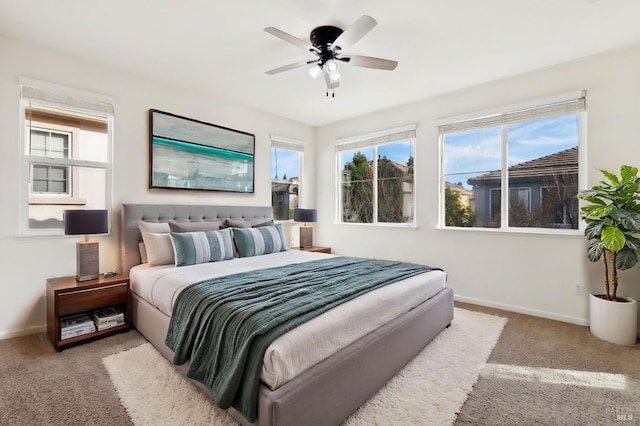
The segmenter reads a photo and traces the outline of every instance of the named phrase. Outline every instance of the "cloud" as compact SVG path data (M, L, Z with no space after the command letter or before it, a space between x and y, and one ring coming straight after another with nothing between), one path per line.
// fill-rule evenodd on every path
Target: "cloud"
M475 131L446 135L444 147L444 170L445 174L463 174L483 172L499 169L501 162L501 151L500 128L493 128L491 129L479 129Z
M568 116L558 117L513 124L508 126L508 136L509 140L508 151L508 165L513 165L558 152L578 145L578 137L577 118L574 114ZM496 127L470 130L466 132L454 133L445 136L444 157L444 167L445 175L452 174L465 174L501 169L501 126Z

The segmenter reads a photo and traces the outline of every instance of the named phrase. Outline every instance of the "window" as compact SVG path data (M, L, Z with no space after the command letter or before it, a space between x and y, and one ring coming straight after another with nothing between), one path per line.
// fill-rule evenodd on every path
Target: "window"
M443 226L511 229L534 228L577 230L579 223L577 196L579 186L578 182L581 166L579 151L584 132L585 98L582 93L578 96L565 97L542 105L518 109L513 111L447 123L439 126L442 154L442 185L444 189L442 215Z
M58 194L68 194L68 167L33 165L32 170L32 194L45 194L49 193Z
M45 194L49 193L58 194L69 194L69 168L65 167L33 164L31 172L32 174L32 194ZM31 128L31 134L30 155L35 156L57 158L69 158L69 146L70 134L35 129Z
M21 78L21 114L23 134L22 142L23 162L21 184L21 233L28 235L61 235L63 231L63 212L67 209L110 209L111 167L110 161L113 119L113 106L100 100L90 101L94 95L55 85Z
M339 142L336 144L338 168L339 194L339 208L338 221L342 223L393 224L414 224L414 184L415 126L398 129Z
M273 215L274 219L279 220L288 220L293 218L293 210L299 207L299 203L302 169L302 163L304 147L301 143L281 137L272 136L271 153L271 184Z

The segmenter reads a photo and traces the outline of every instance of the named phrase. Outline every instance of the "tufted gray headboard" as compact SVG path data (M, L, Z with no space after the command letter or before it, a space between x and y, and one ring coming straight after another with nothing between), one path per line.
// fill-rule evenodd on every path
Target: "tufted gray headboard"
M182 222L189 222L223 220L228 218L249 220L256 219L269 220L273 218L272 206L228 206L194 205L132 204L122 204L121 211L120 244L122 274L128 274L130 269L141 262L138 244L142 240L138 225L140 221L153 222L167 222L171 221Z

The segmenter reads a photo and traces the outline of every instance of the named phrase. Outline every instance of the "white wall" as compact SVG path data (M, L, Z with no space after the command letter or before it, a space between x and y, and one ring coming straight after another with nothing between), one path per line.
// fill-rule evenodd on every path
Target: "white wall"
M424 263L444 268L448 273L448 285L453 288L458 299L582 324L586 324L588 316L588 295L574 295L575 284L583 284L587 291L603 292L601 264L591 264L585 257L586 242L583 236L562 236L437 229L439 157L436 120L522 102L580 89L588 90L587 170L589 186L599 181L598 168L617 170L621 164L640 165L640 46L637 46L470 88L453 93L320 128L316 133L316 180L320 183L316 190L319 219L315 236L317 244L331 246L337 254L396 259ZM409 124L416 123L418 132L416 152L417 229L400 229L335 223L335 140ZM640 298L640 271L636 269L621 273L621 294Z
M51 277L75 274L75 238L18 238L19 92L17 77L21 75L115 97L114 190L114 227L112 235L101 237L101 270L119 269L118 238L119 205L124 202L270 205L269 133L305 141L306 147L301 205L318 208L319 221L314 232L315 244L330 246L338 254L397 259L425 263L445 268L458 299L585 324L587 317L587 297L573 295L574 284L584 284L588 290L601 291L601 267L587 262L583 236L558 236L436 229L438 210L438 142L434 123L437 119L526 101L578 89L588 89L588 138L587 145L588 185L598 182L597 167L614 170L622 163L640 166L640 46L578 61L491 83L317 129L279 117L250 110L211 95L155 83L144 78L37 47L0 37L0 199L2 203L0 226L0 338L45 329L45 279ZM335 224L335 165L334 140L408 124L418 124L416 167L417 229L404 229ZM200 193L147 189L148 108L154 108L254 133L256 137L256 194ZM640 299L640 270L622 272L622 293Z
M171 87L87 61L5 38L0 38L0 196L2 207L0 226L0 255L2 271L0 281L0 338L36 331L43 331L46 323L45 282L48 277L75 275L75 242L79 239L68 237L44 238L26 238L18 236L19 170L19 75L115 97L115 133L113 167L113 227L111 235L100 237L100 271L119 269L118 237L119 205L125 202L216 204L223 205L270 205L270 133L303 141L307 146L304 168L304 186L302 204L312 206L315 196L313 192L315 171L312 155L314 131L311 127L272 115L250 110L209 94L183 90L178 85ZM255 194L213 193L148 189L148 111L150 107L252 133L256 136Z

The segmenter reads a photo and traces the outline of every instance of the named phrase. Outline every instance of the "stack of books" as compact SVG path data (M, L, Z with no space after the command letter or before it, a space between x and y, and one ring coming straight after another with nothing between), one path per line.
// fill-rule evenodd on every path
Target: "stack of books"
M93 311L92 316L98 331L117 326L125 324L124 313L114 307L109 307Z
M85 313L62 317L60 319L60 340L63 340L94 332L97 330L93 320Z

